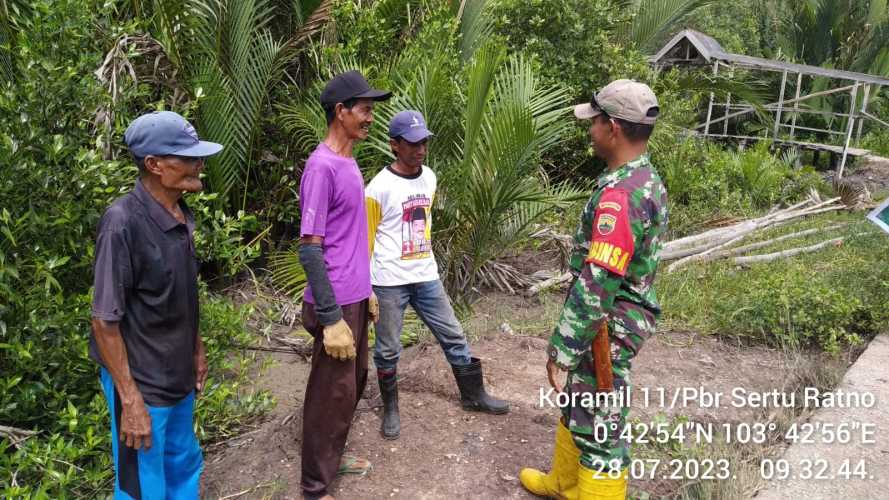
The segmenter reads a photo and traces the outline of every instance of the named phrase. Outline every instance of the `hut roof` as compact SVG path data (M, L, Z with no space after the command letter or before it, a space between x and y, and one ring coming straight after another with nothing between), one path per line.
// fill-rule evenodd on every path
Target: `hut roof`
M690 64L705 64L719 61L732 64L736 66L757 69L796 73L881 85L889 85L889 79L883 77L862 73L793 63L726 52L716 40L705 34L691 29L687 29L678 33L656 54L649 60L653 63L670 65L679 63Z

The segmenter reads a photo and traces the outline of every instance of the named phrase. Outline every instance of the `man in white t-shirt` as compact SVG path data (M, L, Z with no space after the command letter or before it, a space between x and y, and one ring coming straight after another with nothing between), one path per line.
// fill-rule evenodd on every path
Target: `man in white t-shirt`
M480 359L472 357L464 334L439 277L438 268L432 251L431 232L431 210L436 188L436 174L423 165L427 152L427 143L431 134L423 117L418 111L403 111L393 118L389 126L390 146L396 157L395 162L377 174L365 189L371 261L371 283L379 301L380 315L375 327L374 361L384 405L384 413L381 430L384 439L397 439L400 431L396 369L402 348L400 339L405 309L409 303L439 342L455 376L464 409L499 414L509 412L508 402L491 397L485 390Z

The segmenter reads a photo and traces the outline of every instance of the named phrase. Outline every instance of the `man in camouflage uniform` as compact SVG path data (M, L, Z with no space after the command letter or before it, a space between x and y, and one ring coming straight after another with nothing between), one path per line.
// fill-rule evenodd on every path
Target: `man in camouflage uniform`
M629 408L629 375L632 361L646 339L655 332L655 321L660 311L652 284L656 273L661 238L667 227L667 191L645 152L658 112L657 98L647 85L629 80L616 80L595 94L590 103L577 106L574 115L580 119L591 119L590 135L596 154L607 162L609 168L597 180L595 190L583 212L570 259L570 268L575 277L548 347L547 373L553 389L570 395L557 431L552 470L548 475L532 469L522 469L520 476L523 485L534 494L559 498L602 499L622 499L626 496L630 444L621 438ZM596 397L597 385L591 344L603 322L607 322L614 390L610 398ZM565 386L560 383L564 372L568 372Z

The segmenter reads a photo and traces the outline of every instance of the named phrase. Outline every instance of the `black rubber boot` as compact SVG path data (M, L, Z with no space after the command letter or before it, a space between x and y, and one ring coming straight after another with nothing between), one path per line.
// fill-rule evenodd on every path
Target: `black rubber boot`
M477 411L494 414L503 414L509 412L509 405L506 401L494 398L487 393L484 386L483 373L481 363L478 358L473 357L470 364L461 366L451 365L461 396L461 403L465 410Z
M398 405L397 375L395 370L385 372L378 369L378 379L384 410L381 426L381 433L384 438L388 440L393 440L398 439L400 432L400 419Z

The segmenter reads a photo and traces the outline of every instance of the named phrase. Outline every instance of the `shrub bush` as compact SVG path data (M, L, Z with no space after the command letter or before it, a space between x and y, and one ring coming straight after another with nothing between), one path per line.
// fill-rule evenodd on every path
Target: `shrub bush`
M638 52L616 42L614 32L623 23L628 22L630 15L629 9L617 9L611 0L502 0L497 3L493 11L495 32L504 38L511 49L536 56L539 62L538 71L545 82L562 84L569 88L574 98L589 97L593 91L612 80L619 78L639 78L648 75L649 69L644 57Z
M631 78L651 82L654 78L644 56L636 50L618 43L614 34L619 25L628 21L630 14L627 9L615 9L612 0L503 0L495 3L492 11L495 33L504 39L511 50L533 57L536 62L535 70L544 84L557 84L569 89L569 102L573 104L589 101L592 93L614 79ZM570 117L577 125L568 130L565 140L542 158L543 166L554 180L596 177L605 165L593 157L588 132L588 122L577 121Z
M722 216L748 217L779 203L796 201L812 188L823 188L824 183L815 171L808 167L794 169L769 151L769 143L763 142L744 150L727 150L716 144L695 139L678 141L675 148L662 150L652 160L666 182L671 208L670 232L679 236L695 228L698 223Z
M103 160L104 138L94 132L92 112L110 100L91 74L101 62L106 30L99 25L107 19L113 6L85 1L32 2L30 17L21 19L23 34L14 45L16 81L0 84L0 216L0 424L39 432L15 447L9 439L0 439L0 496L50 498L103 496L110 487L110 448L106 405L98 383L98 367L87 358L95 229L102 212L116 198L133 188L137 170L124 152L114 149L121 161ZM249 341L241 316L232 306L203 292L202 332L208 339L211 381L199 405L199 429L205 442L230 434L240 422L268 408L268 396L242 393L249 358L239 353L232 355L229 344ZM202 197L193 198L203 232L205 258L223 261L225 270L236 269L250 257L231 228L235 221L205 209ZM236 221L246 226L246 217Z
M112 478L110 428L107 405L98 383L98 366L88 358L88 315L90 299L89 294L81 294L62 301L56 311L47 317L32 315L27 325L14 325L12 332L26 334L7 336L2 343L4 366L0 379L0 421L21 428L40 431L38 435L24 441L17 450L8 439L0 440L0 496L7 498L34 497L38 498L99 497L110 491ZM206 445L231 436L244 424L261 415L271 408L273 402L268 392L249 390L249 371L255 359L243 351L233 351L231 346L250 344L252 337L244 325L250 308L236 308L228 300L210 296L202 286L200 331L206 347L210 371L205 390L197 399L195 425L199 440Z
M880 128L870 132L862 137L859 147L863 149L869 150L876 155L885 157L889 157L889 129L885 128Z
M785 232L843 222L851 223L839 232L848 237L842 246L741 269L725 261L690 267L658 277L658 290L666 319L703 332L760 340L776 346L817 347L832 352L854 345L882 331L889 320L889 269L885 265L885 235L876 232L856 214L824 216L779 230ZM824 234L785 242L762 253L814 243L832 237ZM762 235L765 240L776 235Z

